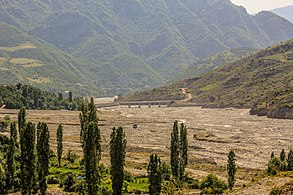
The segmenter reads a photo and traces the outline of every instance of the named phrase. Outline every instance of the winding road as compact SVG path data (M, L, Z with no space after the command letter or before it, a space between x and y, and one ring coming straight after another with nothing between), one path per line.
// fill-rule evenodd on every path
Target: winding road
M182 92L185 96L186 97L182 100L178 101L178 103L185 103L189 102L192 98L192 95L189 93L188 93L186 88L181 88Z

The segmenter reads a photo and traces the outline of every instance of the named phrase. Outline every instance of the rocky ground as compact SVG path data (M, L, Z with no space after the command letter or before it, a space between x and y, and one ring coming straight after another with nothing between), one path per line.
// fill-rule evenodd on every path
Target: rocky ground
M103 144L103 161L105 165L109 163L108 146L111 130L115 126L121 126L125 128L128 144L127 162L126 165L128 170L135 174L146 174L145 168L148 161L148 157L150 153L158 153L165 160L169 159L170 136L172 128L172 123L177 120L186 124L188 128L188 134L190 162L187 172L194 177L201 178L212 172L222 178L226 179L226 173L225 168L227 159L227 155L230 149L235 150L237 157L237 163L239 167L239 174L236 185L239 189L236 194L243 193L243 186L251 186L251 188L246 187L248 192L254 189L262 190L266 194L272 187L272 185L266 185L267 182L274 182L268 178L264 178L260 180L265 187L262 187L253 183L253 178L261 174L265 169L271 153L273 150L277 156L283 147L286 151L292 148L293 126L293 120L272 119L264 117L251 116L248 109L205 109L198 107L184 107L180 108L154 107L142 106L141 108L135 107L130 108L126 107L115 107L100 109L98 111ZM56 142L55 138L56 130L59 124L64 124L64 145L65 151L71 149L81 153L79 138L79 112L65 111L39 111L27 110L27 117L28 120L36 123L40 121L49 123L52 150L56 147ZM8 110L4 109L0 111L0 120L6 115L10 115L15 121L16 119L18 110ZM291 180L286 177L278 180L283 183ZM134 129L132 124L137 124L138 128Z

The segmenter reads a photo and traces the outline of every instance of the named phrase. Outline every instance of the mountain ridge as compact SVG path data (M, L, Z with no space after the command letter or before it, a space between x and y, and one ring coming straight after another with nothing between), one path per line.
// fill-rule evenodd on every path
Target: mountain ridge
M293 13L292 15L293 9L293 5L288 5L290 6L284 6L286 7L277 8L270 11L274 13L275 13L286 19L292 23L293 23Z
M261 48L293 37L293 24L275 14L268 12L263 12L255 16L250 16L244 8L233 4L228 0L223 1L215 0L199 0L195 1L189 0L165 0L161 1L133 0L117 1L119 0L104 1L86 0L82 1L50 0L43 2L39 0L26 0L20 1L13 0L1 2L0 13L0 21L7 23L16 27L27 34L37 37L54 46L66 53L76 58L84 60L93 66L88 74L92 77L96 70L102 73L95 73L100 76L105 71L110 79L100 79L98 83L93 82L97 87L107 88L105 93L109 94L118 93L124 93L129 90L163 85L198 60L216 53L235 48L244 47ZM124 78L122 83L110 81L117 77ZM111 71L104 70L100 67L110 67ZM107 85L106 81L112 83ZM120 88L124 90L115 90Z

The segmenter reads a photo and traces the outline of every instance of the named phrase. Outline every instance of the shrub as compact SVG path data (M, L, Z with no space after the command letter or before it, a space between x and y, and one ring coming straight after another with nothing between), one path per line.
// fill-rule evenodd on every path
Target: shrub
M53 175L49 176L47 179L47 183L50 184L58 184L61 182Z
M77 154L73 151L70 149L69 149L67 154L65 158L67 160L71 163L74 163L76 159L77 160L79 158Z
M64 183L64 190L69 192L73 192L70 190L72 190L72 186L76 184L74 183L76 183L74 179L74 175L72 173L68 173L65 178Z
M83 194L86 192L86 188L87 184L86 184L85 180L81 180L77 182L72 186L70 188L70 192L77 192Z
M278 189L275 188L271 190L273 191L270 192L270 195L280 195L281 193L282 192Z
M133 176L130 172L124 171L124 180L128 182L133 182L134 181L134 177Z
M109 188L105 186L99 186L99 192L100 190L101 194L106 195L112 195L113 193L113 191Z
M268 164L268 168L267 170L268 174L272 175L276 175L278 171L285 171L287 167L287 163L286 161L282 161L278 158L276 157L272 157L274 158L271 158Z
M171 169L170 164L169 166L166 162L162 162L161 167L162 175L162 179L165 180L170 181L171 177Z
M228 188L226 183L218 179L215 175L210 174L201 182L200 189L203 191L200 193L207 194L221 194Z

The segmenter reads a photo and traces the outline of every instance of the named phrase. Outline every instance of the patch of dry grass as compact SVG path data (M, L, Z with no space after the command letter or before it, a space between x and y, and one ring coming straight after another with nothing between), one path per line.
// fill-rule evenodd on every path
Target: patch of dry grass
M35 49L36 47L34 44L30 43L24 43L16 46L8 47L1 47L0 45L0 50L5 51L13 52L14 51L25 49Z

